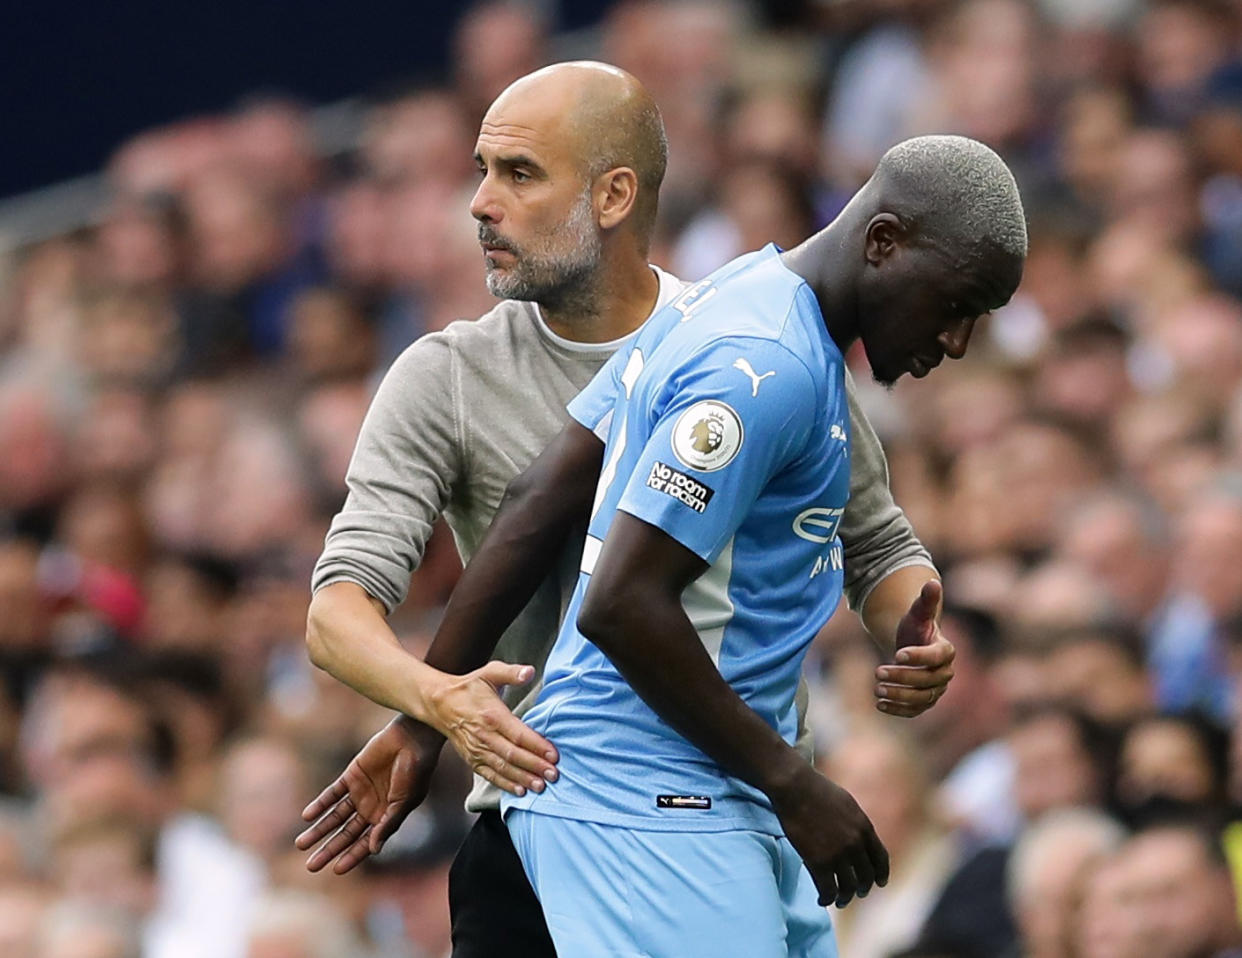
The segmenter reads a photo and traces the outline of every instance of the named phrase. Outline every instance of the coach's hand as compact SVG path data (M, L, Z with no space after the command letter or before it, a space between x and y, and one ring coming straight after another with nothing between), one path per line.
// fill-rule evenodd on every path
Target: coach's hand
M849 793L803 762L801 768L787 787L770 796L786 835L803 860L818 889L820 904L842 907L855 897L865 897L873 885L885 886L889 877L889 858L869 819Z
M553 745L512 714L496 692L503 686L525 684L535 676L533 667L493 661L463 676L447 676L439 687L428 692L426 698L431 724L444 734L473 771L489 782L515 795L524 795L527 788L538 792L557 777L555 765L559 757Z
M370 855L379 852L385 842L425 798L444 740L435 730L400 715L369 740L342 774L303 810L302 818L314 823L295 838L296 847L304 851L324 842L307 859L307 870L316 873L332 861L335 874L345 874Z
M940 581L932 580L926 583L897 626L895 664L879 666L876 671L875 695L877 699L876 708L886 714L904 717L913 717L921 714L938 701L953 676L954 647L940 631L938 618L943 597L943 589Z

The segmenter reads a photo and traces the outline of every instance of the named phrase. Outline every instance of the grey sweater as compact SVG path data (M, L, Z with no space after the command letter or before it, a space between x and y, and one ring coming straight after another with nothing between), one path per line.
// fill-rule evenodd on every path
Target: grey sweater
M403 602L436 518L444 514L464 563L474 554L498 507L508 483L526 467L569 420L565 407L622 343L588 344L572 343L551 332L532 303L505 301L477 321L455 322L443 331L422 337L401 354L383 379L364 422L347 475L348 495L341 512L334 518L313 575L313 591L340 580L356 583L391 610ZM845 597L856 611L877 582L900 567L933 564L889 492L883 448L857 405L847 372L852 431L851 498L839 530L845 553ZM500 641L494 655L500 660L534 665L540 676L577 580L582 538L569 542L556 567ZM499 791L477 778L467 806L474 811L498 807ZM520 716L532 704L540 682L504 691L505 702ZM681 281L660 270L659 309L682 291Z

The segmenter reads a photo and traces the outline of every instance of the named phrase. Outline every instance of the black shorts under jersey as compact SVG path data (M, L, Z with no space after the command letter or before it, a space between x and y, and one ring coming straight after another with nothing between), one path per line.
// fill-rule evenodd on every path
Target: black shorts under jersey
M449 899L452 929L452 958L556 958L556 953L539 903L499 812L486 811L481 814L463 842L452 864L449 875Z

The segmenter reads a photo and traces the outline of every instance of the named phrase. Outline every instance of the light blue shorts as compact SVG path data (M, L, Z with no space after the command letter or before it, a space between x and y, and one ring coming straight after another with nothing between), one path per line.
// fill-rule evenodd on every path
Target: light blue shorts
M813 881L787 839L750 831L708 832L674 832L633 830L511 809L505 817L509 832L541 904L558 954L572 958L838 958L829 912L819 905Z

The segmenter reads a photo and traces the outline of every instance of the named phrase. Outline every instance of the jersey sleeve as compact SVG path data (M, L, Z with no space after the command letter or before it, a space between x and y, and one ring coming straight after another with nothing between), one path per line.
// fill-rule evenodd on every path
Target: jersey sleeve
M607 440L608 427L618 394L622 387L622 378L634 352L633 346L626 346L616 351L583 390L572 399L566 409L572 418L593 432L603 441Z
M710 563L714 561L739 527L767 482L802 453L817 419L818 402L815 383L805 364L784 346L768 340L736 338L718 341L685 365L651 413L656 420L617 508L659 528Z

